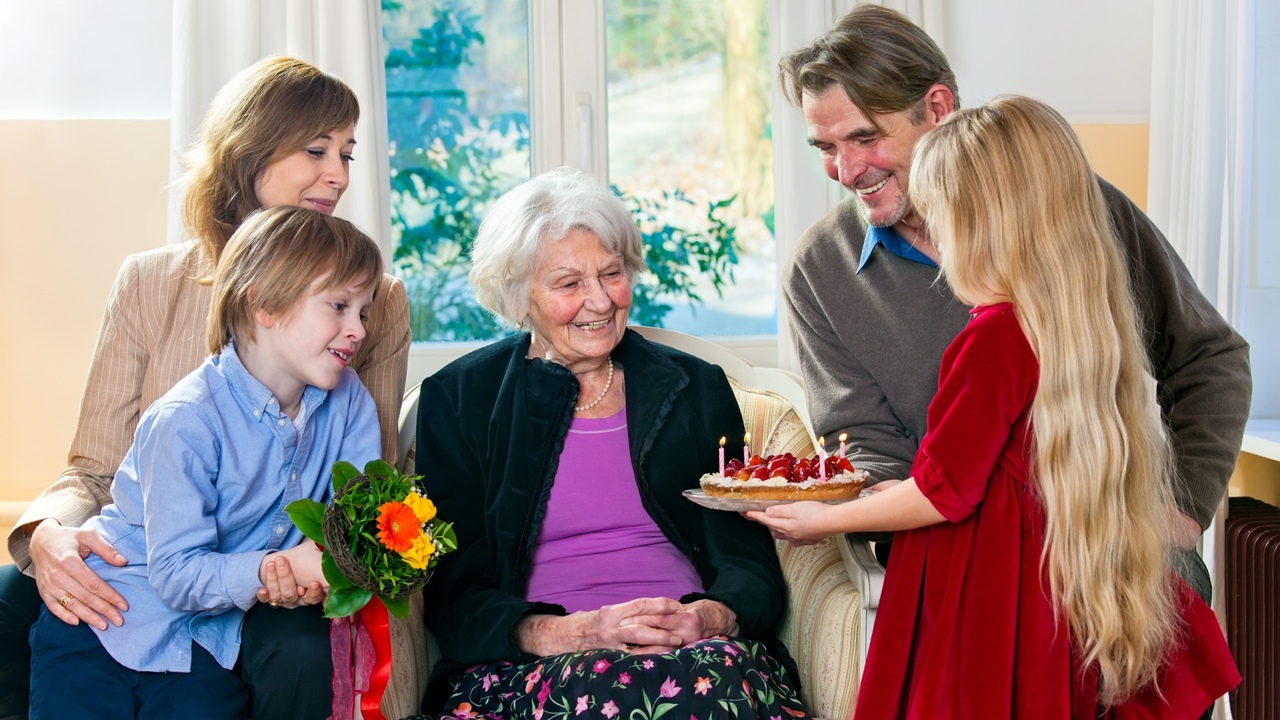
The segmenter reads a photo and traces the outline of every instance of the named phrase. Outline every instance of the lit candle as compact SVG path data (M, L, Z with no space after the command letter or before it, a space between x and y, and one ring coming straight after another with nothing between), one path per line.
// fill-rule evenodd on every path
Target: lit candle
M722 436L719 442L719 467L720 475L723 477L725 473L725 462L724 447L726 440L726 438Z
M749 449L750 433L748 432L744 434L744 438L743 461L744 465L748 465L750 462L750 453Z
M846 447L847 433L841 433L839 437L840 443L839 454L843 459L846 455Z
M825 437L819 437L819 456L820 476L820 480L824 482L827 480L826 466L825 462L826 458L825 451Z

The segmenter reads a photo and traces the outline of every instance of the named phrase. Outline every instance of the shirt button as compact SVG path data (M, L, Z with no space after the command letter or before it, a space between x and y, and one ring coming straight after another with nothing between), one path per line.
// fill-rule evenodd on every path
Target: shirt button
M279 418L277 422L278 422L278 425L283 426L287 423L286 422L285 418Z
M273 405L275 403L275 399L273 398L269 398L268 403L269 405Z
M291 478L290 478L292 482L296 482L297 478L296 472L291 474Z
M277 526L274 532L278 535L282 535L284 532L284 528L279 526Z
M258 410L254 410L252 414L256 417L260 417L262 411Z

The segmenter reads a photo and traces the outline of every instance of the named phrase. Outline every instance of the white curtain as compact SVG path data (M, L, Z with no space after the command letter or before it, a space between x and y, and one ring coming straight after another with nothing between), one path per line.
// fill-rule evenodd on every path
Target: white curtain
M1228 321L1239 327L1243 321L1249 239L1254 192L1255 0L1165 0L1154 5L1154 19L1148 208L1150 217L1161 228L1186 263L1198 285ZM1221 621L1225 616L1224 501L1203 540L1203 555L1214 584L1214 608ZM1215 717L1231 717L1226 701L1217 706Z
M1242 318L1253 187L1255 75L1254 62L1255 0L1164 0L1154 5L1154 19L1148 208L1150 217L1162 228L1203 291L1228 321L1238 326Z
M213 95L237 72L267 55L288 55L308 62L343 79L357 93L362 115L357 128L355 161L351 164L351 182L335 214L351 221L373 236L390 258L389 174L388 145L380 4L378 0L176 0L174 8L171 119L171 182L169 224L169 242L177 242L183 237L177 203L181 193L179 158L190 142Z

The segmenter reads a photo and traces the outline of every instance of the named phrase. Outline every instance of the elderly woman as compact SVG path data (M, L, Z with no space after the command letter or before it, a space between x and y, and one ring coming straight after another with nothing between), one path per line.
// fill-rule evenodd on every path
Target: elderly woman
M668 708L674 717L805 717L788 658L772 632L784 612L785 586L769 534L736 514L702 509L680 496L714 468L719 437L742 435L742 419L723 370L625 329L635 275L644 267L639 233L623 204L605 187L576 171L563 168L534 178L501 198L485 218L475 244L470 279L481 304L522 331L463 357L422 382L417 465L442 516L454 521L460 549L444 558L427 590L426 621L444 656L434 671L423 710L449 717L537 718L545 712L614 716L628 708Z
M9 661L0 664L0 717L26 716L28 671L26 638L42 604L67 624L89 623L99 629L130 622L125 600L86 565L82 557L91 552L116 565L126 561L94 531L78 527L110 501L110 483L131 443L140 413L203 362L208 353L205 329L212 296L211 275L231 235L248 215L263 207L300 206L331 214L348 186L359 108L355 94L343 81L307 63L287 57L271 57L244 69L222 88L208 110L188 157L182 216L189 243L165 246L128 257L120 271L105 314L86 385L67 469L27 509L8 538L10 553L18 563L0 568L0 646L13 649ZM329 624L322 614L323 588L297 585L285 558L277 556L269 569L257 604L245 617L239 671L253 693L253 718L326 718L331 710ZM408 302L402 282L384 274L366 325L366 339L350 361L377 404L384 457L396 458L396 423L403 391L409 345ZM296 545L295 530L283 533L280 540Z

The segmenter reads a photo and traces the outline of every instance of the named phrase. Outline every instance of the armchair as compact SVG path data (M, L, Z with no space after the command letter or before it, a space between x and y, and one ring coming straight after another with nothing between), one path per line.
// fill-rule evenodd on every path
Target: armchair
M779 541L777 549L789 590L789 607L778 633L793 655L800 670L803 700L817 718L848 718L852 714L884 573L867 544L840 536L803 548ZM817 443L809 424L804 387L799 377L783 369L758 367L737 354L715 343L671 330L632 326L639 334L721 366L729 378L751 438L751 450L763 454L812 454ZM416 713L430 668L439 653L422 623L422 594L412 600L409 618L402 621L392 619L393 670L381 705L386 718L399 718ZM416 462L416 424L419 388L415 385L405 395L399 420L401 456L398 465L402 472L413 474Z

